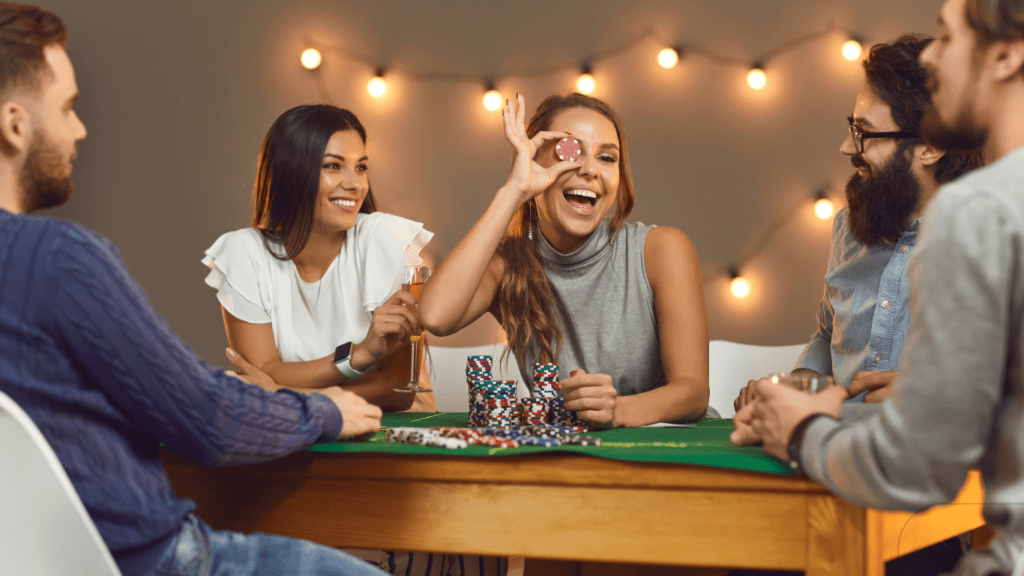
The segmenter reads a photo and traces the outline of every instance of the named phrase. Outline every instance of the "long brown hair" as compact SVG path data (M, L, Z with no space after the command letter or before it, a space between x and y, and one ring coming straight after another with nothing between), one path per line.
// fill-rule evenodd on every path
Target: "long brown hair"
M509 348L519 359L523 359L527 350L535 344L539 346L539 362L556 362L562 343L562 332L555 317L562 312L551 285L545 273L537 247L538 240L531 238L530 230L536 223L537 214L536 199L532 199L521 207L514 215L496 252L504 261L505 271L499 284L496 302L502 327L507 335ZM583 108L592 110L607 118L616 128L620 152L619 167L619 185L610 221L610 233L615 235L633 208L635 200L626 144L621 124L616 115L606 102L577 92L564 95L552 95L541 102L527 126L527 134L531 138L541 131L548 130L555 116L568 109Z
M288 260L299 254L305 246L312 231L314 212L320 185L321 166L326 146L335 132L354 129L366 144L366 131L356 116L350 111L328 105L303 105L290 109L277 118L270 128L262 145L257 165L257 175L253 192L253 217L251 225L262 233L265 246L277 259ZM367 193L359 212L368 214L376 210L371 188ZM270 242L278 243L284 247L284 254L279 254L271 249Z

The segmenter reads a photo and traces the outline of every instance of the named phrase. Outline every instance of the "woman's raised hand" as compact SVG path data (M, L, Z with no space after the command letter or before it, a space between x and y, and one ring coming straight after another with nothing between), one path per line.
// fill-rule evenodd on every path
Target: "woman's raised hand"
M538 195L554 183L555 179L563 173L578 167L580 163L572 161L561 161L546 168L537 162L537 152L546 142L570 136L567 132L541 131L531 139L527 135L525 123L525 101L522 95L518 95L515 101L507 100L507 108L502 111L505 135L515 151L512 169L505 188L519 194L523 202Z

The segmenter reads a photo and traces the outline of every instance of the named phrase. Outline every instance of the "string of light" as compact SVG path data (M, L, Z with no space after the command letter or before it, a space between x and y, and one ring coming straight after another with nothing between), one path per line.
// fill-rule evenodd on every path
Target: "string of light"
M807 201L801 201L789 211L778 218L767 227L755 243L745 252L733 260L733 262L719 271L704 275L703 280L705 284L710 280L723 274L730 278L730 292L737 298L746 298L752 290L752 286L749 280L743 276L741 272L744 265L762 252L769 245L771 240L777 232L807 208ZM835 210L834 203L828 198L827 189L825 186L816 190L811 198L814 215L822 220L826 220L832 216Z
M745 67L748 71L746 79L750 89L757 91L764 89L769 81L767 66L774 58L836 33L844 34L848 39L841 47L842 56L849 62L858 61L863 51L863 39L832 23L822 30L786 41L752 61L720 54L701 45L673 42L655 30L649 28L613 47L595 52L579 60L565 61L543 66L503 70L490 75L445 71L415 70L399 66L385 66L371 56L332 44L318 44L307 38L307 47L300 55L301 65L311 71L321 96L326 102L331 99L319 70L325 52L365 64L373 73L365 88L372 98L383 98L388 91L387 75L398 73L416 82L471 83L481 85L482 104L487 111L500 111L505 99L497 89L502 81L513 77L528 78L552 75L571 70L578 71L574 86L575 91L590 95L597 89L597 80L594 74L595 67L602 61L625 52L647 40L652 40L666 46L657 53L657 63L665 70L674 68L682 59L697 56L721 65ZM723 275L730 277L730 290L736 298L745 298L751 293L752 285L742 274L743 266L767 247L775 233L806 208L807 202L802 202L769 225L749 250L718 271L704 275L704 283ZM828 197L826 187L821 187L812 196L814 215L823 220L832 217L834 205Z

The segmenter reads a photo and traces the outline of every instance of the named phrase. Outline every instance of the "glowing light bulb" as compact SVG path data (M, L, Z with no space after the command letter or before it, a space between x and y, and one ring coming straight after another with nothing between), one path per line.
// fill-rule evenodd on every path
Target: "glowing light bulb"
M493 112L498 110L502 107L503 99L500 93L494 89L490 89L485 94L483 98L483 105L486 110Z
M319 50L312 48L308 48L301 53L300 60L302 65L309 70L313 70L318 68L322 61L322 56Z
M747 82L750 87L755 90L761 90L767 85L767 76L763 69L759 67L753 67L748 73L747 78Z
M825 220L832 216L834 209L832 201L827 198L822 197L817 200L814 205L814 214L820 219Z
M736 276L731 280L730 287L731 292L737 299L742 299L748 296L751 291L751 285L749 281L741 276Z
M859 41L851 39L844 43L841 49L843 57L849 61L853 62L860 58L863 49L861 44Z
M382 76L376 75L367 83L367 90L370 95L375 98L381 98L387 91L387 84Z
M675 67L679 60L679 54L677 50L673 48L664 48L658 53L657 60L660 66L665 69L670 69Z
M588 73L581 73L576 82L576 88L577 92L588 95L593 93L596 87L596 81L592 75Z

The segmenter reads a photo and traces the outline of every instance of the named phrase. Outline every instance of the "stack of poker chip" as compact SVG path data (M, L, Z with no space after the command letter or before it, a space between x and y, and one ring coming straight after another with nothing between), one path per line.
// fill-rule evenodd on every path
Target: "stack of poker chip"
M538 397L519 398L519 402L521 409L521 414L520 423L525 426L538 425L543 425L548 423L549 417L549 399Z
M552 425L587 429L587 423L580 418L577 412L567 409L563 399L560 394L560 388L558 384L558 366L554 364L548 364L536 363L534 367L534 394L547 403L547 418L546 422ZM524 422L522 424L534 424L538 422Z
M529 426L541 425L551 423L551 402L559 398L558 373L558 365L551 363L534 363L533 378L534 383L531 398L521 400L522 410L521 424Z
M558 426L562 426L577 427L583 425L582 420L578 417L577 412L570 410L565 407L564 398L557 397L549 400L549 423Z
M559 396L558 373L558 365L550 363L534 363L533 380L534 380L533 393L534 396L547 399L556 398Z
M469 395L469 426L484 426L484 397L492 376L492 356L482 356L468 356L466 372Z
M483 404L483 426L492 427L510 427L519 423L519 414L516 396L517 382L513 380L493 380L484 385Z
M519 407L516 401L517 382L513 380L492 380L492 358L488 356L469 356L467 363L467 382L469 389L469 426L507 427L518 424L520 419Z

